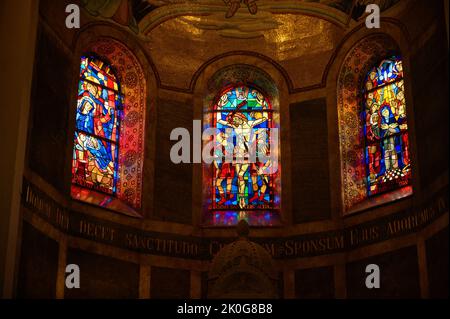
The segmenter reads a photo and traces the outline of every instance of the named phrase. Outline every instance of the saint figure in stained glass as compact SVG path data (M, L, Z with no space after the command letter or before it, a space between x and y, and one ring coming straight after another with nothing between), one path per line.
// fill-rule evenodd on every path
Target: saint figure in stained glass
M373 68L368 74L365 84L364 96L365 102L363 113L365 141L365 151L368 192L369 196L392 190L410 184L411 176L410 157L408 137L408 129L402 63L400 57L392 57L382 61L378 66Z
M118 176L118 148L121 111L121 96L119 92L119 84L109 65L94 57L82 57L80 72L76 118L76 130L74 140L72 175L72 182L77 185L110 194L115 194Z

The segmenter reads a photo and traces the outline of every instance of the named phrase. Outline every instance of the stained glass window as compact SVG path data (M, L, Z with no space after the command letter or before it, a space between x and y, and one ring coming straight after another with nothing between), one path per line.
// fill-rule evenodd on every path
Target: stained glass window
M72 171L72 183L87 188L110 195L115 195L118 178L118 154L120 121L122 114L122 97L119 90L120 86L115 75L110 66L98 58L90 56L84 56L81 60L80 77L78 87L78 95L76 115L76 124L74 140Z
M212 126L218 130L213 142L217 144L215 159L212 166L211 195L209 210L212 214L213 224L218 225L229 225L236 224L238 220L245 219L252 225L271 225L274 221L274 214L279 204L279 198L276 183L279 172L278 162L274 162L276 152L271 135L274 129L273 112L270 102L260 90L256 88L242 85L227 88L219 95L211 113L212 119Z
M363 114L365 142L365 158L368 195L371 196L409 185L411 181L411 166L405 96L402 62L399 56L394 56L384 60L377 66L370 70L365 81Z

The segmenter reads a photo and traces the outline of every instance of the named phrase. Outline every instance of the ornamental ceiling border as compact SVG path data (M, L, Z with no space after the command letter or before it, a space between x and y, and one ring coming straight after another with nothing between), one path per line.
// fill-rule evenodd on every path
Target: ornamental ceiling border
M312 85L295 87L288 73L283 66L276 61L269 57L259 53L251 51L229 51L213 57L204 62L193 74L188 87L179 87L163 84L160 78L159 73L156 65L145 49L138 45L145 55L154 72L158 88L166 90L189 94L193 94L196 83L202 72L211 64L224 58L228 57L241 55L254 57L270 63L278 70L286 82L289 94L299 93L317 89L321 89L326 87L327 79L332 66L345 43L356 33L365 27L365 23L363 22L356 25L348 32L343 37L338 43L326 65L320 82ZM166 5L153 10L151 13L144 17L139 26L143 20L153 16L164 17L168 20L179 15L186 15L189 5L185 4L181 5ZM91 31L91 28L100 27L108 27L113 28L117 31L126 32L128 35L127 27L111 20L103 19L99 21L93 21L85 24L75 36L72 42L72 49L82 33ZM274 1L269 2L276 2L279 13L291 13L304 14L308 15L308 11L304 11L304 6L319 7L326 11L331 10L346 16L343 12L329 7L322 4L310 3L301 5L296 2L294 6L301 7L293 11L285 10L281 8L290 8L285 3L295 2L291 0L278 2ZM408 31L405 25L400 21L394 18L386 17L382 17L380 21L395 25L409 42L411 39ZM191 7L204 7L204 5L196 5L190 4ZM221 7L223 12L226 12L225 8L216 4L215 7ZM178 8L178 11L173 12L172 7ZM180 14L180 10L185 13ZM160 23L164 22L159 19Z
M150 33L155 27L168 20L182 16L205 16L217 13L221 13L225 16L228 10L228 6L225 6L223 2L219 1L210 1L206 0L195 3L189 3L175 4L158 7L145 16L138 24L139 32L144 35ZM258 3L258 12L262 11L269 12L273 14L301 14L322 19L327 21L343 29L347 27L348 21L348 14L324 4L309 2L300 2L295 0L281 1L264 1L260 0Z

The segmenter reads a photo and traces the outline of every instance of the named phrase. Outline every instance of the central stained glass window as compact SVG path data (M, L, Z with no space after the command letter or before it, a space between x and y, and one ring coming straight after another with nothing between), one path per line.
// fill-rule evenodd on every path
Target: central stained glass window
M99 59L89 56L85 56L81 58L80 78L78 88L78 94L72 168L72 183L82 187L90 189L110 195L115 195L118 179L118 156L120 123L122 108L122 98L120 92L120 87L116 77L110 66Z
M212 164L211 193L211 199L209 209L213 216L213 225L231 225L242 219L246 219L250 225L273 225L278 216L279 203L278 184L279 169L277 143L273 144L273 139L279 136L273 136L275 127L273 117L273 110L269 99L256 87L241 85L226 88L218 97L211 112L212 122L212 127L217 129L214 139L216 153Z

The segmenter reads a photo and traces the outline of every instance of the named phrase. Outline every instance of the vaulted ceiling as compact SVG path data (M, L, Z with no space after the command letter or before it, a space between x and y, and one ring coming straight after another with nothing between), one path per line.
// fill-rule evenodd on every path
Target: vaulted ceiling
M94 20L107 20L129 30L137 37L152 59L163 85L184 90L188 89L193 75L207 61L221 55L236 52L252 52L266 57L283 68L288 75L294 88L303 88L320 84L326 67L335 49L351 24L363 14L365 2L378 3L382 10L386 10L400 0L255 0L257 13L251 11L244 2L240 2L236 11L231 8L233 0L81 0L85 10Z

